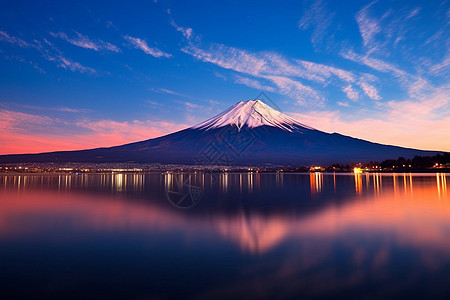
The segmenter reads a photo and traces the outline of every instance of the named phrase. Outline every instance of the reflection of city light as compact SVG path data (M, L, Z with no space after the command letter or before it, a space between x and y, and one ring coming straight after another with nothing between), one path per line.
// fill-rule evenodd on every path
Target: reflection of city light
M362 174L354 172L356 173L354 174L355 180L355 189L357 194L361 194L362 190L362 180L361 175Z
M253 191L253 175L251 172L247 174L248 187L248 191L251 192Z
M164 178L165 190L167 191L171 189L172 189L173 176L174 175L167 172L164 174Z
M374 186L374 190L377 195L380 193L381 179L380 175L379 173L375 173L373 174Z
M396 183L397 179L396 181L397 177L395 173L393 175L393 181L394 195L397 195L398 188L397 187L397 181Z
M116 173L114 180L115 178L115 182L116 190L120 192L121 191L122 191L123 174L119 174L121 173L117 174Z
M437 173L436 176L437 187L438 197L439 200L444 197L445 199L447 196L447 191L446 178L446 174L444 173Z
M220 182L222 184L222 188L224 192L226 192L228 188L228 173L221 173L219 178L221 179Z
M337 174L333 173L333 178L334 188L335 193L336 191L336 175Z
M321 192L322 189L323 173L319 172L314 172L316 173L310 173L310 185L311 193L313 196L320 192Z
M242 180L242 174L239 174L239 184L241 194L242 192L242 182L243 178Z
M413 174L409 173L409 177L410 189L411 195L413 191L413 186L412 175Z

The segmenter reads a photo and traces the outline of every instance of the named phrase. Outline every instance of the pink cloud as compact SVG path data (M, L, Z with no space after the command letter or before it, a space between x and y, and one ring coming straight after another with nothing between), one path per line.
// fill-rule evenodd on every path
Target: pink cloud
M352 85L349 85L342 89L346 94L348 98L354 101L357 101L359 98L359 93L353 89Z
M102 120L96 121L88 120L75 122L63 121L59 119L43 116L5 110L0 110L0 154L38 153L43 152L66 150L76 150L100 147L109 147L153 138L186 128L187 125L161 121L142 121L138 120L119 122L111 120Z
M380 100L381 98L378 93L377 89L372 85L367 83L368 82L360 82L359 84L362 89L366 95L370 98L374 100Z
M50 35L56 38L62 39L75 46L96 51L104 50L108 50L117 53L121 51L118 47L108 42L105 42L101 40L93 41L87 36L80 33L76 32L77 37L70 37L65 33L62 32L56 33L51 32Z
M290 115L305 124L317 129L332 133L337 132L346 135L384 144L388 144L419 149L427 150L450 151L450 130L450 116L446 115L440 118L436 110L446 105L449 100L444 98L442 94L438 94L425 101L421 102L416 101L388 102L388 111L380 117L380 113L374 113L373 117L367 116L361 119L355 120L353 116L348 116L336 111L314 111L307 113L291 113Z
M152 56L157 58L162 57L170 58L172 55L161 50L157 48L148 46L147 42L145 40L138 38L129 36L125 36L124 39L130 42L134 47L143 51L147 54L152 55Z
M0 41L4 41L18 46L24 48L30 47L33 45L31 45L23 40L23 39L9 35L8 33L0 30Z

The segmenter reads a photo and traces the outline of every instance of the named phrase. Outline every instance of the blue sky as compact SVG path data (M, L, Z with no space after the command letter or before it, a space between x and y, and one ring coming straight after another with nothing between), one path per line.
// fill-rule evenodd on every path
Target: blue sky
M449 35L450 1L287 1L283 2L201 1L157 1L4 1L0 15L0 142L0 154L75 149L113 145L151 138L196 124L220 112L238 101L254 99L262 90L284 112L313 127L329 132L337 132L373 141L423 149L450 150Z

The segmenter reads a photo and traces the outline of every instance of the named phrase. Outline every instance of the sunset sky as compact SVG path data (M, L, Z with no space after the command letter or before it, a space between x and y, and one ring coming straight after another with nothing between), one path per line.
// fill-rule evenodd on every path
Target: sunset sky
M0 154L23 153L81 149L116 145L152 138L191 126L211 117L239 101L253 99L263 90L283 113L320 130L344 134L376 142L422 149L450 151L450 1L290 1L278 2L258 1L243 3L239 1L68 1L2 1L0 16Z

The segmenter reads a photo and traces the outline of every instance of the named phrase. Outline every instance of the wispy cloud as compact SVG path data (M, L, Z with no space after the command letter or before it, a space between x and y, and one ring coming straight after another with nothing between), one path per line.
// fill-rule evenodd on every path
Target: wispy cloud
M45 38L41 41L35 39L32 43L25 41L24 40L10 35L3 31L0 31L0 40L2 40L20 47L25 48L31 47L38 51L42 56L46 60L56 63L58 67L74 72L85 73L96 73L96 70L90 67L85 66L78 62L72 60L64 56L62 52L52 43ZM32 66L42 73L46 72L34 63L29 61L28 61ZM88 47L95 47L87 43L85 46ZM21 59L25 62L27 60Z
M332 85L343 91L344 96L353 101L361 99L361 95L366 95L372 99L381 99L380 94L376 87L365 79L366 74L347 70L333 66L300 59L289 58L274 52L266 51L253 52L218 43L205 43L190 29L186 47L182 47L181 51L201 61L210 63L225 69L240 73L239 75L231 74L231 77L235 83L242 84L260 90L273 92L288 96L300 104L323 105L326 99L323 88ZM306 29L315 17L314 12L323 12L327 10L320 1L315 1L310 8L310 12L303 17L298 26ZM179 26L171 19L171 25L183 34L185 27ZM352 52L355 57L349 57L361 64L366 58L358 57ZM374 62L367 58L367 64Z
M321 46L324 44L328 47L332 44L331 41L330 36L328 33L329 29L332 24L333 20L335 14L327 9L325 3L320 0L314 1L305 1L304 4L305 4L304 13L299 21L298 25L299 29L304 30L312 29L311 40L312 44L316 50L320 50Z
M64 69L69 70L73 72L86 73L92 73L90 74L96 73L96 70L90 67L85 66L78 62L73 61L67 58L60 56L54 57L50 57L50 56L46 58L51 61L55 61L57 63L58 67L60 67Z
M159 93L163 93L177 96L185 98L196 99L198 99L194 97L186 94L181 93L171 90L163 88L150 88L151 91Z
M363 94L367 95L373 99L380 99L379 93L372 84L367 83L366 74L353 72L332 66L317 63L298 59L291 59L272 52L263 51L259 52L252 52L220 44L210 44L208 48L203 48L197 43L189 43L189 45L182 48L182 51L202 61L211 63L225 69L241 73L240 78L233 74L234 82L261 90L276 92L294 99L300 104L304 105L308 104L321 105L326 101L323 93L319 91L319 87L325 87L331 84L342 90L345 96L354 101L359 99L359 92L352 83L366 82L363 86L357 84Z
M350 106L349 103L345 102L338 101L337 104L338 105L344 107L349 107Z
M403 77L407 75L407 73L394 65L380 59L370 57L369 55L360 55L351 50L346 50L341 51L341 56L347 59L367 66L375 70L385 73L390 72L399 77Z
M56 107L55 110L64 112L77 113L86 113L91 111L88 109L68 108L70 107Z
M393 64L381 59L371 57L368 55L361 55L357 54L351 50L341 51L341 56L349 60L368 67L376 71L384 73L390 73L398 82L402 87L406 89L410 88L411 84L416 81L418 77L403 70Z
M302 83L297 79L289 78L300 74L291 63L287 63L285 59L273 53L263 52L265 53L251 53L247 51L219 44L211 44L209 49L205 50L193 45L182 48L182 51L195 57L205 62L212 63L223 68L235 71L244 74L254 76L254 80L265 79L271 82L275 87L274 91L281 94L291 97L299 103L304 104L308 103L321 104L323 99L318 92L314 91L311 87ZM241 80L240 83L246 82L251 85L250 81Z
M36 115L20 112L4 109L0 109L0 129L7 129L15 131L22 131L26 126L43 125L49 125L53 120L49 117L40 115Z
M446 53L448 54L443 58L443 60L435 64L433 64L429 65L429 73L435 76L447 76L448 79L450 72L450 53Z
M17 46L23 48L33 48L38 51L42 50L42 46L40 41L34 39L31 41L25 41L24 39L14 36L10 34L5 31L0 30L0 41L6 42L15 46Z
M370 97L371 99L376 100L380 100L381 98L378 93L378 90L373 86L366 82L362 82L358 83L366 95Z
M0 105L4 106L5 108L12 107L18 107L24 109L34 110L41 111L56 111L74 113L87 113L91 112L91 110L82 108L64 107L54 107L44 106L32 105L13 103L3 102L2 104L0 101Z
M359 93L353 89L352 84L351 86L350 84L343 88L343 92L345 92L347 96L350 100L357 101L359 98Z
M56 33L50 32L50 35L56 38L59 38L64 40L71 44L79 47L96 51L106 50L114 52L120 52L121 50L116 46L111 43L100 40L95 40L95 41L91 39L87 36L77 32L75 32L76 36L74 37L69 37L66 33L60 32Z
M176 131L187 128L188 126L184 124L162 121L139 120L125 121L121 122L112 120L83 120L72 124L76 126L90 130L86 135L91 137L90 141L94 142L93 138L97 138L100 139L94 143L98 145L105 144L108 146L113 146L157 137Z
M363 7L357 14L355 18L356 18L361 36L363 40L363 45L368 46L373 44L376 35L381 32L381 28L379 24L376 19L371 17L369 13L369 8L378 1L376 0Z
M245 85L252 88L259 90L273 92L275 92L275 89L272 87L261 84L260 81L246 77L238 75L234 75L233 78L234 78L234 82L240 84Z
M131 43L136 49L139 49L145 52L146 54L151 55L157 58L162 57L170 58L172 55L161 50L155 47L150 47L145 40L139 38L128 36L124 36L124 39Z
M316 91L310 87L302 84L301 82L293 80L287 77L279 76L264 76L264 78L271 80L278 88L278 92L282 94L290 97L297 100L297 104L304 105L322 106L324 100L322 96Z
M184 105L188 110L192 111L192 109L196 109L203 108L203 106L198 104L187 101L180 101L176 100L173 102L178 103Z
M170 22L170 25L174 27L177 31L181 32L184 37L189 40L190 39L191 39L193 31L192 28L188 27L184 27L177 25L172 19Z
M27 42L20 38L9 35L7 32L3 31L0 30L0 41L3 41L8 43L13 44L20 47L25 48L31 47L31 44L27 43Z
M298 73L299 76L308 79L306 74L314 74L319 80L324 82L329 80L332 76L336 76L341 80L345 82L354 82L356 76L353 72L321 64L302 60L295 60L299 66L295 66L297 70L300 65L303 69L303 74Z

